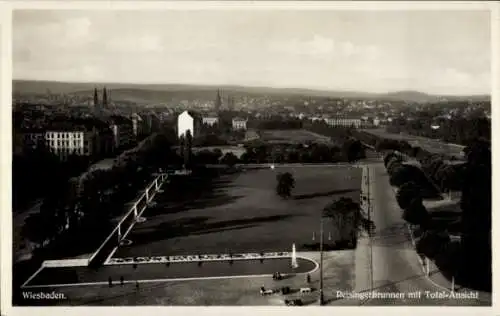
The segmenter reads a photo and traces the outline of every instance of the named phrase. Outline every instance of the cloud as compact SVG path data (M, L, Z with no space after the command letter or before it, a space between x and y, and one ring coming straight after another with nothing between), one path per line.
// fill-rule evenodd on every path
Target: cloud
M125 35L120 37L111 39L107 41L105 47L109 50L114 53L119 53L123 54L130 53L155 52L159 52L163 50L164 46L161 38L152 34L123 34Z
M154 12L69 11L57 10L48 12L15 13L13 27L13 71L16 78L84 81L171 82L220 83L307 87L372 91L386 91L404 88L432 92L449 91L453 92L482 91L491 85L488 72L490 63L489 37L482 17L473 23L442 23L441 15L430 22L423 17L414 17L417 27L409 26L407 17L402 18L400 13L374 14L320 12L303 12L299 14L263 13L259 11L237 12L216 11Z
M281 41L274 41L270 43L269 48L270 51L284 54L297 55L305 55L314 56L318 57L322 55L328 55L333 53L335 49L335 43L333 39L327 38L320 36L316 35L310 40L303 40L293 39Z
M435 70L433 75L428 78L429 83L436 89L445 93L453 93L458 90L461 94L476 93L482 93L491 89L491 75L489 72L475 73L471 73L455 68L448 67L440 70Z
M284 41L278 41L270 44L270 51L284 54L321 59L334 60L351 59L355 59L371 61L375 60L380 57L381 52L379 48L373 45L360 45L350 41L336 41L335 39L318 35L314 35L313 39L305 40L299 40L295 39Z

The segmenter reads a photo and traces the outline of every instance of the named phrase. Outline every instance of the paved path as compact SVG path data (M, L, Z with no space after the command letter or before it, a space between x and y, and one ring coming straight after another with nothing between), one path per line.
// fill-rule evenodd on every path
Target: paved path
M157 263L139 264L135 267L131 265L108 265L95 269L87 267L69 267L47 268L42 269L24 288L43 287L58 287L103 284L108 282L109 277L118 282L121 276L128 281L139 281L160 282L211 278L216 277L250 277L266 275L271 276L274 272L279 271L283 274L311 273L319 267L313 259L297 258L299 266L295 269L291 267L291 258L285 259L266 259L262 261L258 260L245 260L235 261L231 264L227 262L206 262L199 264L195 262L187 263L181 263L161 264Z

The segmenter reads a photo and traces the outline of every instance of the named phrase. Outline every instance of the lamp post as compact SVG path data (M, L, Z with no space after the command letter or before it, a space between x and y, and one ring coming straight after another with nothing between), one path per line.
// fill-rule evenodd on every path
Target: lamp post
M324 301L323 284L323 218L321 218L320 231L320 285L319 296L320 294L319 302L320 306L324 305Z
M323 280L323 252L324 236L323 221L323 217L321 217L320 224L320 271L320 275L319 304L320 306L324 305L325 301L324 298L324 294L323 287L324 289ZM328 240L331 240L331 235L329 232ZM313 231L313 238L311 239L315 240L315 235Z

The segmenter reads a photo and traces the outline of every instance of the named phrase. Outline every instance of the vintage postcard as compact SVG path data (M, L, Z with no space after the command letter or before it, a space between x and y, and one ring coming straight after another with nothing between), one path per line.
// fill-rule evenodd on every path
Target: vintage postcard
M12 146L5 161L11 161L12 181L4 176L10 199L3 202L2 247L10 249L2 252L2 301L7 316L26 307L35 314L44 307L221 306L244 307L278 307L299 313L299 306L317 307L318 314L334 307L413 306L483 306L486 314L493 307L492 250L492 105L494 81L495 37L498 20L495 3L456 3L204 2L126 2L52 3L20 2L4 3L3 61L4 100Z

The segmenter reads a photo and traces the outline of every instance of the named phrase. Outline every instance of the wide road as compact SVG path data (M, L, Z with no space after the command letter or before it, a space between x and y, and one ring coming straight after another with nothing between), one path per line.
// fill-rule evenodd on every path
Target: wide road
M371 218L375 225L371 253L373 285L373 290L386 293L392 292L404 293L405 298L383 299L370 299L364 305L480 305L479 301L471 299L447 299L427 298L424 291L451 293L434 283L425 275L418 257L414 249L405 223L401 217L402 213L396 201L393 189L390 185L387 173L382 163L369 166L369 175L371 210ZM421 298L408 298L408 294L414 292L421 292Z

